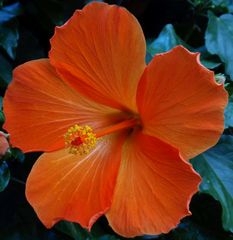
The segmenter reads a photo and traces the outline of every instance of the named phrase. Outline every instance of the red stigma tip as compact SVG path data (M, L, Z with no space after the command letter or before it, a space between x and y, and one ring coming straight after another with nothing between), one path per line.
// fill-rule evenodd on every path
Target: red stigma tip
M81 137L76 137L71 143L71 145L78 146L84 143L83 142L83 141Z

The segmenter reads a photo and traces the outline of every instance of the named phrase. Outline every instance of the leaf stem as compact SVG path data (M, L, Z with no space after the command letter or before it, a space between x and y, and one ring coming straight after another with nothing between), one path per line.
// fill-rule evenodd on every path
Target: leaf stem
M11 180L14 182L18 183L22 185L25 185L25 182L14 177L11 177Z

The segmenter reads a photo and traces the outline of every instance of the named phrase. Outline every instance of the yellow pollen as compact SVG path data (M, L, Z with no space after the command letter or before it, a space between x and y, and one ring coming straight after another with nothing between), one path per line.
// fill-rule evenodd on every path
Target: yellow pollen
M139 124L139 120L137 118L133 118L131 119L126 119L123 121L102 129L96 133L94 133L92 128L91 127L87 125L83 126L76 124L68 129L66 134L64 136L65 141L65 145L68 149L69 147L69 152L73 154L80 154L78 155L88 154L91 150L95 148L96 146L97 139L101 138L107 135L120 131L124 129L131 129L135 127L135 126Z
M95 134L93 133L93 129L90 127L86 125L85 126L81 126L77 124L75 124L75 125L69 128L64 136L66 149L67 148L69 148L69 153L83 155L83 154L87 154L93 149L96 147L96 143L97 139Z

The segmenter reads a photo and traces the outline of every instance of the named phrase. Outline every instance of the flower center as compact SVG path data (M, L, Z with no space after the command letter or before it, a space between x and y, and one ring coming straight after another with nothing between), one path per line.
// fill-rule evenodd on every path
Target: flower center
M67 132L64 136L65 142L65 146L70 149L69 150L70 153L75 154L79 153L80 155L87 154L89 153L91 149L93 149L96 145L96 137L91 127L87 126L81 126L77 124L75 124L75 125L69 128Z
M92 128L91 127L87 125L83 126L76 124L68 129L65 135L64 136L65 141L65 145L68 149L69 147L69 152L73 154L78 154L80 155L87 154L93 149L96 147L97 139L109 134L125 129L133 128L138 122L138 120L136 119L128 119L121 122L94 133Z

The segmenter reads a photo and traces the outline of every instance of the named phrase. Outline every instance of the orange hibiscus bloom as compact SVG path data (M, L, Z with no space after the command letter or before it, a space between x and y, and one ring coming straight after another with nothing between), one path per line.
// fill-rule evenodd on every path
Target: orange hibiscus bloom
M4 104L6 119L5 128L11 135L11 143L25 152L34 151L44 151L34 166L28 178L26 186L26 197L45 226L50 228L61 219L79 223L84 227L90 228L101 215L105 214L112 228L118 233L127 237L145 234L157 234L167 232L178 224L181 218L190 214L188 207L191 197L197 190L200 178L187 161L215 144L223 130L223 113L227 100L227 95L222 85L215 82L213 73L202 66L199 61L199 54L190 52L180 45L169 52L155 56L149 65L145 65L145 41L142 30L136 19L124 8L96 2L88 5L81 11L76 11L69 21L61 27L57 27L51 42L51 50L48 59L42 59L25 63L15 69L13 79L6 93Z

